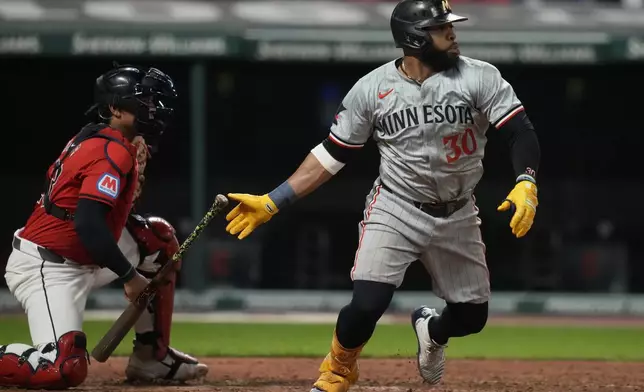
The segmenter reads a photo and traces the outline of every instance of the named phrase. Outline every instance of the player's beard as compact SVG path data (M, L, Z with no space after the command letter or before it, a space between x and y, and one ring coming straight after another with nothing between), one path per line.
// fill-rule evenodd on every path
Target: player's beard
M420 59L423 63L429 67L435 72L439 72L447 70L453 67L457 64L459 58L458 54L440 50L436 49L434 45L432 44L427 46L427 48L421 52Z

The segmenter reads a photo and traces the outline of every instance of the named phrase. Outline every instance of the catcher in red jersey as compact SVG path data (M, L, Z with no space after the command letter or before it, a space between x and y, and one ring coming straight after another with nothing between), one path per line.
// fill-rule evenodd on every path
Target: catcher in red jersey
M0 346L0 385L33 389L63 389L80 385L87 377L88 357L85 335L82 331L83 315L88 294L93 289L119 279L129 299L134 299L148 283L145 275L152 276L178 247L173 228L162 218L144 218L132 215L132 206L141 189L145 164L149 156L149 148L165 130L173 112L168 103L177 96L173 80L159 69L128 66L118 66L97 78L95 88L95 103L88 112L97 121L87 125L69 141L58 158L47 171L44 190L25 226L16 230L5 274L8 288L21 304L27 314L32 345L18 343ZM172 279L155 300L154 307L137 322L134 349L126 370L127 378L147 380L164 378L186 380L205 374L207 368L194 359L168 347L174 284Z

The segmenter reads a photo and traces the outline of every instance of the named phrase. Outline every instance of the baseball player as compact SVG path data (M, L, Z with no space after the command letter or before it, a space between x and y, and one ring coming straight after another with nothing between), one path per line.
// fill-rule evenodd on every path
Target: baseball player
M162 134L172 113L167 100L177 97L172 79L158 69L127 66L118 66L96 79L95 104L87 113L99 121L88 124L70 141L47 173L44 190L25 226L15 232L12 251L7 264L5 278L9 289L27 312L32 346L18 343L0 346L0 385L33 389L63 389L80 385L87 377L88 357L85 335L82 331L83 314L89 291L118 279L123 283L126 295L131 301L147 284L146 276L153 275L178 247L174 231L166 221L157 217L145 219L132 213L133 201L140 194L145 166L149 154L146 139L154 140ZM161 290L150 310L142 316L135 327L136 337L126 372L127 378L146 380L164 378L187 380L205 374L207 368L194 359L168 347L173 300L174 280L171 276L169 284Z
M313 391L346 392L358 379L358 357L390 303L395 289L401 285L406 270L413 261L420 259L430 274L434 293L447 302L441 314L425 305L414 310L411 317L418 344L417 361L420 374L429 385L439 384L444 371L444 350L450 337L460 337L480 332L487 322L490 283L473 191L483 174L482 162L487 132L500 132L508 137L517 182L497 210L514 210L509 224L514 235L521 238L531 228L538 203L536 178L540 157L539 142L521 103L510 85L493 65L460 55L453 24L468 19L454 14L446 0L402 0L394 7L390 22L394 41L403 51L403 56L380 66L358 80L344 98L336 113L328 138L313 149L294 174L274 190L265 195L229 194L240 203L227 215L227 232L243 239L281 210L321 186L353 159L370 137L376 141L381 158L379 175L366 199L363 219L359 224L359 240L351 275L353 282L353 299L339 313L332 340L331 349L319 368L320 376L314 384Z

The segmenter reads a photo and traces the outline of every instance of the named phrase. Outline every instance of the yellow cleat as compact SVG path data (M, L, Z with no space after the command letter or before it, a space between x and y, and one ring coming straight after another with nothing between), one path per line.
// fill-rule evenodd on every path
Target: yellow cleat
M357 360L359 356L363 346L350 350L346 349L340 345L334 332L331 351L324 359L319 368L320 375L318 379L314 384L310 392L347 392L351 385L355 384L359 377L359 369Z

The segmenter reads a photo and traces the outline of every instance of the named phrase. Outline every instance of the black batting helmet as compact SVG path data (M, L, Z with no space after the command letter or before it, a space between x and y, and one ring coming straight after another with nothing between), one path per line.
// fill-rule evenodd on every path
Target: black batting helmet
M431 27L468 20L468 18L454 14L447 0L402 0L395 7L392 13L390 21L390 25L396 47L407 48L415 51L424 49L427 44L431 43L431 39L426 30Z
M155 68L144 68L136 66L115 64L113 69L98 77L95 82L94 91L95 104L88 110L87 115L98 115L99 119L106 120L111 117L110 106L129 112L135 115L137 123L136 129L138 134L144 137L149 144L154 147L158 137L162 135L168 124L174 112L170 102L178 96L172 79L166 74Z

